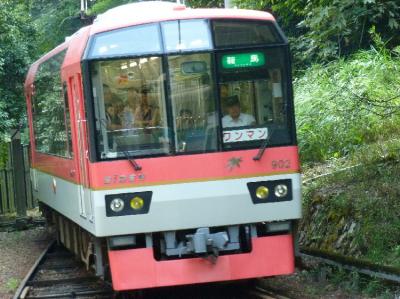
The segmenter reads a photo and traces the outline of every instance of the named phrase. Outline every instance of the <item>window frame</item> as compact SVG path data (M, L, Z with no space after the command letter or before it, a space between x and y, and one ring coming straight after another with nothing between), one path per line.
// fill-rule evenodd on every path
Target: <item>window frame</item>
M264 20L244 19L221 19L215 18L217 19L212 19L210 26L212 34L213 40L213 49L216 50L233 48L238 49L238 48L255 47L260 47L266 45L271 45L273 46L278 45L287 44L288 42L286 37L280 29L275 22L268 21ZM214 29L214 24L218 22L222 22L225 21L233 23L239 23L243 22L252 23L259 25L266 24L270 24L276 31L276 36L280 38L280 41L276 42L277 43L264 44L262 43L249 45L245 44L241 44L232 46L217 46L216 37L216 35Z
M288 62L287 51L285 51L286 45L275 45L270 47L262 46L255 46L244 48L243 47L230 49L219 49L214 52L214 57L221 56L225 53L239 52L244 52L261 51L267 49L272 49L281 48L282 50L281 52L283 57L284 63L282 66L285 72L285 76L281 78L287 79L286 89L283 94L286 95L285 104L286 102L286 120L285 124L289 132L289 137L292 141L290 144L296 143L296 139L292 132L296 133L295 132L295 126L293 129L294 119L292 121L291 118L294 118L294 111L292 103L293 102L292 91L292 83L290 74L291 72ZM228 151L243 150L259 148L262 144L262 140L247 141L234 143L228 143L232 146L228 148L222 139L222 147L221 151ZM221 81L222 76L218 76L221 72L221 64L217 63L216 68L217 66L217 90L221 83L226 83L226 81ZM224 129L222 125L222 119L224 115L222 113L221 98L219 110L221 114L220 117L221 124L220 129L221 130L220 135L223 136ZM277 147L284 146L289 144L283 143L281 144L273 145L269 145L266 147ZM251 126L245 126L247 127L242 127L242 129L251 128ZM235 82L233 81L227 81L230 82Z
M96 161L102 161L115 160L126 159L125 155L114 157L106 158L102 158L97 148L99 143L99 136L96 132L96 124L95 111L93 97L93 85L92 78L90 74L91 65L100 61L107 61L128 59L147 58L158 56L161 60L161 68L162 74L166 73L164 67L164 63L165 55L158 55L151 53L146 55L134 55L121 57L121 56L110 59L103 59L89 60L85 66L85 78L87 78L83 81L89 83L86 87L84 86L85 91L85 110L91 112L86 115L90 117L90 121L88 121L89 131L91 135L89 139L90 140L89 151L91 154L96 156ZM168 136L170 139L174 132L170 133L169 112L169 92L166 88L166 76L164 76L163 85L164 85L165 101L165 107L167 120L166 122L168 126ZM172 142L171 140L169 153L165 153L149 154L129 156L129 157L140 158L146 158L153 157L166 156L174 154L171 146ZM91 94L89 98L87 98L87 94ZM87 90L88 86L90 86L90 90ZM86 99L91 99L88 102ZM96 143L91 143L94 141Z
M216 70L215 59L215 55L214 51L206 50L201 51L197 51L180 53L169 54L165 55L166 61L166 72L168 72L168 78L167 82L169 89L168 97L171 108L171 113L167 117L171 119L172 123L171 131L173 132L174 138L172 143L175 147L173 153L175 156L197 154L219 152L221 147L219 142L221 121L220 118L220 112L218 104L217 96L218 92L217 87L217 82L215 70ZM216 143L216 148L204 151L203 150L186 152L181 152L176 150L176 136L175 132L176 128L176 124L174 120L174 116L172 104L172 92L170 84L172 81L169 73L168 60L169 57L178 56L182 57L185 56L194 55L196 54L209 54L210 58L210 80L212 80L213 84L214 107L218 117L218 121L216 131L216 136L217 138Z
M159 23L155 22L153 23L139 24L137 25L126 27L106 31L96 34L90 38L89 42L84 54L85 59L96 60L104 60L122 58L134 56L140 57L144 55L152 55L156 56L164 53L164 47L161 28L160 29ZM91 52L92 52L96 42L96 39L102 35L111 34L114 32L121 32L140 27L148 27L152 26L153 24L157 28L158 40L160 47L160 51L146 52L138 52L133 55L123 54L115 54L91 56Z
M215 48L215 35L213 31L213 22L222 20L239 22L244 21L252 21L248 19L231 19L219 18L211 19L197 18L206 20L210 31L212 49L196 50L192 50L166 51L162 34L161 22L153 22L157 23L161 41L162 53L145 53L129 55L93 58L88 57L89 50L93 43L94 35L89 38L88 45L81 61L84 91L85 98L84 102L87 120L89 137L89 158L91 162L101 162L117 160L124 160L128 159L122 156L111 158L101 158L98 154L97 148L98 144L96 133L92 88L93 88L90 71L91 63L96 61L143 58L154 56L158 56L161 58L162 70L164 77L165 103L167 118L167 122L170 141L170 154L151 154L134 156L135 159L157 157L188 155L193 155L217 152L226 152L242 150L253 150L258 148L262 144L244 146L235 148L225 148L223 141L222 112L220 94L218 88L220 84L219 71L219 64L217 61L217 53L233 51L252 51L260 49L273 48L280 48L282 52L284 63L283 67L286 72L285 80L287 80L286 89L286 107L287 119L286 124L288 131L290 142L284 144L272 145L266 147L280 147L293 145L297 144L294 109L292 81L290 47L287 39L278 25L274 22L266 20L253 20L256 22L267 23L271 24L276 29L276 33L281 37L282 42L274 44L254 45L242 45L219 48ZM214 97L218 115L217 142L217 150L184 153L186 152L177 152L175 145L175 138L170 81L170 75L168 67L168 56L197 54L198 53L210 53L212 68L210 73L214 84Z
M31 94L31 104L32 122L33 138L35 145L35 152L45 155L66 159L71 160L73 159L72 132L71 118L67 118L66 109L66 100L68 104L68 94L66 99L65 97L64 90L64 86L65 80L62 79L62 66L65 60L66 55L68 48L65 48L60 51L49 57L43 61L39 64L35 74L33 84L34 90ZM44 64L48 63L53 59L59 55L62 56L57 72L59 76L59 84L60 90L59 99L62 103L64 131L66 135L65 144L65 155L60 154L56 153L43 151L38 149L37 142L37 136L38 132L35 124L36 122L37 114L35 106L36 104L35 94L37 91L36 84L36 79L39 74L41 68ZM71 138L69 141L69 134L70 133ZM67 129L70 128L70 130Z
M67 82L64 80L62 80L62 92L64 103L64 115L66 131L67 143L67 153L70 155L66 158L70 158L72 159L74 155L73 146L72 136L71 115L71 111L69 103L68 90Z
M185 54L189 52L195 53L200 52L205 52L212 51L214 48L214 40L209 19L201 18L195 18L191 19L181 19L171 20L159 22L160 27L160 31L162 43L162 49L164 54L170 55L173 53L179 53L175 55L177 55L182 54L180 55ZM165 31L163 27L164 24L172 23L177 22L189 22L191 21L202 21L206 24L208 31L209 35L208 36L209 48L197 48L193 49L193 48L177 50L168 50L165 43L166 41L166 37L164 34Z

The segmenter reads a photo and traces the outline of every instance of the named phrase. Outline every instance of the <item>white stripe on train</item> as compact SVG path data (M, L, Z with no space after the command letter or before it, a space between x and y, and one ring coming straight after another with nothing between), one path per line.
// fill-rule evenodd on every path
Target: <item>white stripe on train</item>
M100 237L105 236L186 229L191 228L219 226L267 221L297 219L301 217L300 184L300 174L286 174L261 177L185 183L170 185L146 186L130 188L97 191L86 189L86 201L79 202L80 186L67 181L36 170L38 182L38 190L34 192L35 197L44 203L80 225L94 235ZM123 193L136 192L153 191L149 214L113 217L106 217L105 200L105 195ZM278 180L280 179L291 179L293 188L293 200L289 201L253 205L246 183L268 180ZM86 215L81 215L81 208L85 204ZM56 180L56 192L53 191L53 180Z

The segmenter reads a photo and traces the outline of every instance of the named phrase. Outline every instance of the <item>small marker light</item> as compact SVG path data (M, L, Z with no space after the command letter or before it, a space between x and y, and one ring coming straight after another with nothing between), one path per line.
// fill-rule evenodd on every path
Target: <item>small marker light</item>
M113 212L121 212L123 210L124 206L124 202L123 200L119 198L116 198L112 200L110 204L110 207Z
M259 186L256 190L256 197L260 199L266 199L268 197L269 193L269 189L267 187L263 186Z
M144 203L144 202L143 198L142 198L138 196L135 197L130 200L130 204L131 208L135 210L139 210L143 207Z
M288 187L284 184L280 184L275 187L274 192L277 197L281 198L286 196L288 192Z

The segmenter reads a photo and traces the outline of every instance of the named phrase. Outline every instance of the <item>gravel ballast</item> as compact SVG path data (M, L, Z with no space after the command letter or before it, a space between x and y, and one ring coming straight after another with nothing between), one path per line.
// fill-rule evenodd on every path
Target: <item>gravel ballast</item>
M24 231L4 232L0 232L0 298L5 299L12 298L14 293L22 279L23 279L34 264L36 260L49 243L50 241L50 236L44 227L37 227Z

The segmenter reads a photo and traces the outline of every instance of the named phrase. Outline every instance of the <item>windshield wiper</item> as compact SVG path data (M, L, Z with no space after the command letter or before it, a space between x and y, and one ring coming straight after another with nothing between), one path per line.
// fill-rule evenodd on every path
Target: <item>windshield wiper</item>
M142 168L135 160L135 159L130 156L129 155L126 151L122 151L122 152L128 160L134 169L135 171L139 171L143 169Z
M142 168L126 151L121 151L128 160L134 169L135 171L139 171L143 169ZM106 129L106 120L101 118L97 119L99 120L100 126ZM117 145L119 145L117 141L116 140ZM108 140L108 135L107 138Z
M271 129L271 133L263 140L263 143L262 143L256 156L253 157L253 160L257 161L261 160L262 157L264 153L266 148L270 141L274 131L275 130Z

